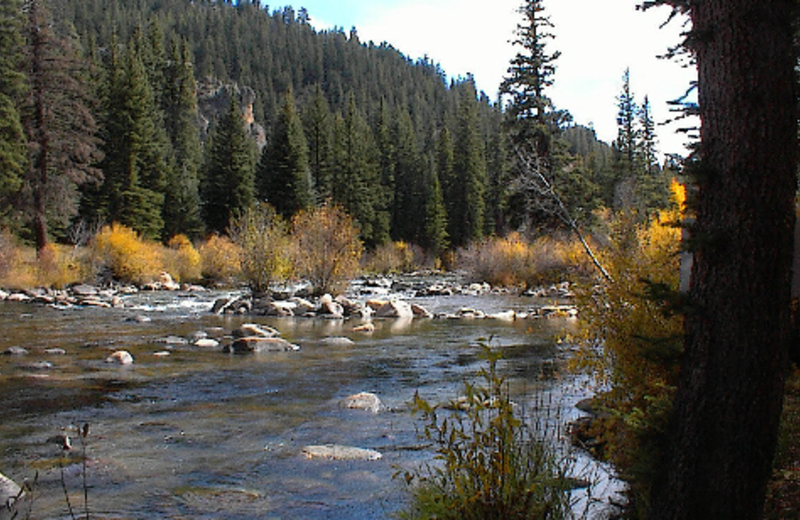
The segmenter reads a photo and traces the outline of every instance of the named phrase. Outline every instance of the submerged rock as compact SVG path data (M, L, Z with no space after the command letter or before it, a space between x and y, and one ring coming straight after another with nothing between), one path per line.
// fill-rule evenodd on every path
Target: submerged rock
M293 344L281 338L273 337L244 337L237 339L232 343L224 348L224 352L229 353L246 353L271 352L294 351L299 350L299 346Z
M374 461L382 458L382 454L374 450L354 447L331 444L325 445L314 445L303 447L303 455L309 459L314 459L318 458L330 460L353 460Z
M347 397L341 402L341 406L348 409L354 409L368 411L374 413L378 413L382 407L382 403L378 396L373 393L365 392L361 392Z
M252 337L271 338L276 337L280 335L279 331L268 326L255 324L256 323L246 323L241 325L238 329L234 330L233 334L235 338L245 338Z
M356 345L354 341L346 337L327 337L320 340L320 344L327 346L349 346Z

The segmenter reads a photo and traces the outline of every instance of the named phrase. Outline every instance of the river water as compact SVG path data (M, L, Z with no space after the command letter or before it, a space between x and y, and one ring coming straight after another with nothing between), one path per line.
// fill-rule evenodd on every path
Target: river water
M19 482L38 473L31 518L46 519L70 518L62 487L66 485L76 516L83 515L84 489L80 439L75 439L66 461L53 437L77 425L90 424L85 446L89 509L93 518L120 519L389 519L407 500L406 489L393 475L431 460L433 451L416 436L421 424L407 409L416 391L435 404L455 398L482 367L480 341L503 351L500 369L508 378L516 401L545 415L554 425L554 442L562 443L565 423L579 415L573 405L588 394L584 380L559 369L563 354L553 340L575 325L567 318L506 322L491 320L373 320L377 330L368 335L351 331L358 321L329 319L216 316L208 311L220 293L141 293L125 297L124 309L63 308L0 302L0 352L14 346L29 350L27 356L0 356L0 471ZM234 355L184 344L168 345L166 337L188 338L199 330L222 337L246 321L278 328L284 338L300 346L300 351ZM536 304L531 298L499 294L414 299L433 312L451 312L466 306L492 313L507 310L527 311ZM596 504L577 491L580 514L589 506L588 518L602 517L602 503L619 487L604 468L577 452L577 472L596 481L591 494L601 500ZM376 461L334 461L304 458L304 446L334 444L377 450L384 456ZM361 392L376 393L385 407L379 414L339 406L346 396ZM103 362L116 349L129 350L136 362L124 368ZM327 344L323 339L346 336L356 345Z

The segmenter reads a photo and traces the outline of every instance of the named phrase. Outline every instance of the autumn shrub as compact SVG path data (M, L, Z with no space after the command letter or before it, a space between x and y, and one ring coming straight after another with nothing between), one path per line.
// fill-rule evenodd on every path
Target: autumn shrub
M295 216L292 221L293 253L297 274L310 282L314 293L319 294L341 292L349 280L359 272L359 263L363 250L363 246L358 236L358 230L352 218L341 207L325 205L318 208L302 211Z
M0 229L0 280L4 279L10 271L14 262L17 253L16 242L14 236L6 230Z
M88 267L85 261L85 251L71 246L65 246L49 243L43 250L38 253L36 262L38 283L37 285L61 289L80 282L84 280L88 273Z
M195 282L202 279L202 267L201 256L187 236L180 234L171 238L167 244L167 248L164 252L165 269L177 282Z
M400 273L410 272L419 268L420 264L421 253L420 248L403 241L389 242L379 246L367 254L364 264L364 270L368 272L381 274Z
M238 246L231 240L227 237L214 234L210 236L205 243L201 244L198 249L201 258L202 272L202 276L209 281L218 284L230 284L241 277L240 252Z
M568 475L572 468L569 458L558 454L546 432L538 431L519 414L510 398L506 381L497 372L499 354L484 346L483 356L488 366L480 370L478 383L465 383L465 399L445 413L419 396L414 397L413 410L422 417L424 428L420 435L423 441L432 445L436 453L434 463L401 474L413 495L409 506L399 514L400 518L411 520L487 520L544 519L553 520L571 517L570 481Z
M526 241L517 233L513 233L503 238L488 238L473 244L460 252L458 262L461 267L467 271L473 280L487 282L495 286L516 286L523 285L530 276L532 253Z
M230 228L230 234L233 241L238 247L242 275L253 294L267 294L272 283L286 279L290 276L292 267L287 224L275 211L272 207L266 204L257 204L247 210L233 221Z
M683 337L682 318L678 312L680 228L676 224L681 219L682 191L674 184L674 203L670 209L662 211L648 222L640 223L634 214L622 214L613 222L610 246L600 255L614 282L590 284L578 290L583 328L580 340L581 352L573 361L573 366L590 371L600 385L610 389L596 397L598 406L606 412L597 418L591 432L603 441L603 455L610 459L630 485L630 499L633 517L647 508L647 499L669 414L678 373L678 358L682 349Z
M96 234L91 243L92 252L95 264L101 268L109 268L115 279L125 282L140 284L153 281L164 269L163 255L159 244L142 239L135 231L123 225L115 223L110 226L105 226Z

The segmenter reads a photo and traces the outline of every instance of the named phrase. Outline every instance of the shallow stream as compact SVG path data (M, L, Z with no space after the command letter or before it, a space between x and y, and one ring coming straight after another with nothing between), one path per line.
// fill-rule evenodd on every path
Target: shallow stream
M19 482L39 473L31 518L41 519L70 518L61 484L65 482L77 517L83 513L82 444L73 436L70 459L59 465L61 447L51 439L74 425L90 424L86 442L88 499L92 518L119 519L388 519L408 500L402 482L392 475L431 460L433 453L416 435L421 424L407 409L415 391L433 403L452 400L485 364L479 357L481 341L504 351L500 370L509 377L516 400L532 409L539 407L554 424L562 425L579 414L573 405L588 394L583 380L559 370L562 354L553 340L575 324L566 318L506 322L491 320L373 320L377 330L368 335L351 331L360 321L346 320L214 316L208 311L220 292L201 293L141 293L125 297L125 309L76 308L65 310L26 304L0 303L0 352L14 346L28 349L28 356L0 356L0 472ZM300 351L231 355L186 344L168 345L166 337L187 338L199 330L221 337L245 322L263 323L279 330L284 338L300 346ZM470 306L488 313L508 310L527 311L535 302L530 298L498 294L414 299L436 314ZM335 461L304 458L304 446L334 444L378 450L383 458L373 461ZM379 414L340 407L343 398L359 392L377 393L385 408ZM592 494L608 499L606 469L578 454L578 469L599 479ZM104 358L118 348L130 351L136 362L128 368L104 363ZM325 344L324 338L344 336L356 345Z

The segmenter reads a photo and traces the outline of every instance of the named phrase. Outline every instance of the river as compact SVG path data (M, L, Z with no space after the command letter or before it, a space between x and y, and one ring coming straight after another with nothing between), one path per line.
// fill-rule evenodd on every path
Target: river
M559 369L563 354L553 340L575 325L569 318L512 321L431 319L407 321L377 320L372 334L355 333L353 320L216 316L208 311L220 292L164 293L126 295L124 309L61 308L14 303L0 303L0 351L23 346L30 354L0 356L0 393L2 400L0 431L0 471L18 482L38 474L31 519L70 518L61 483L66 484L76 516L84 513L80 439L71 432L73 448L65 462L59 463L62 449L52 438L76 425L90 425L85 443L89 508L92 518L121 519L388 519L408 500L403 484L392 475L431 460L432 450L416 436L421 423L407 409L415 391L436 404L455 398L482 367L480 341L503 351L500 370L508 377L515 401L551 419L559 449L564 449L564 424L579 414L573 405L587 395L586 380ZM167 338L188 338L199 331L222 337L246 321L274 327L300 350L235 356L186 344L167 344ZM412 298L436 314L470 306L490 313L511 309L526 313L536 303L531 299L508 294ZM601 518L604 502L620 488L605 467L576 452L576 470L596 482L591 491L598 504L576 491L576 510L590 518ZM304 446L334 444L377 450L383 458L373 461L335 461L304 458ZM359 392L373 392L384 404L380 413L342 408L343 398ZM117 349L129 350L136 362L127 368L103 362ZM346 336L356 344L327 344L323 338Z

